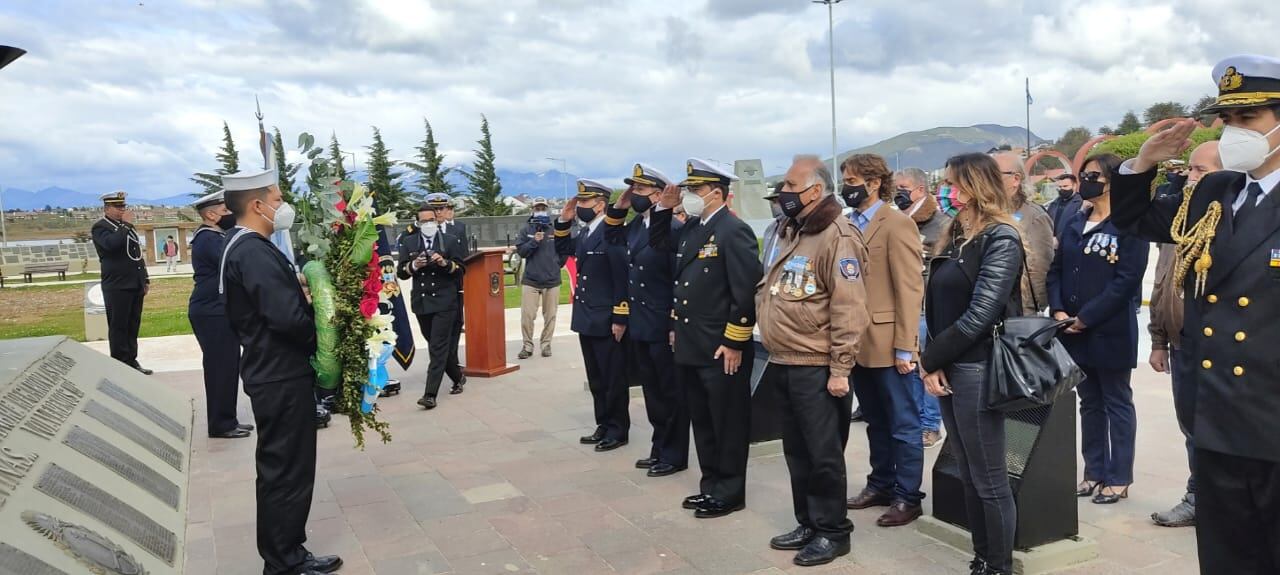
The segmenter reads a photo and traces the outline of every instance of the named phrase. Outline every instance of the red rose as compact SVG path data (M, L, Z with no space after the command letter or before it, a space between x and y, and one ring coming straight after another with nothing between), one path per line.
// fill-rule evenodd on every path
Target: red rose
M345 200L339 200L335 206L337 210L341 212L345 212L347 208L347 204Z
M371 299L367 298L362 299L360 306L361 314L367 319L372 318L378 311L378 301L376 297Z
M376 299L376 294L381 291L383 283L380 276L378 277L372 277L366 280L363 285L363 290L365 294L372 294Z

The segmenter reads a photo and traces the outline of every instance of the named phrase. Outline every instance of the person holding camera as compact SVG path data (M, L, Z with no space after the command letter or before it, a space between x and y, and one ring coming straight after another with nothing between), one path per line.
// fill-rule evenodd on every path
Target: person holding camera
M461 394L465 380L456 365L448 361L453 338L453 330L460 307L457 277L463 273L464 249L460 238L440 231L437 209L424 204L418 211L418 224L414 233L403 235L399 248L398 277L405 280L412 279L411 309L418 319L422 335L427 338L430 359L424 395L417 403L426 409L434 409L437 405L436 397L444 375L448 374L454 383L450 394Z
M540 309L543 317L543 325L540 335L541 356L548 357L552 356L551 343L554 336L557 310L561 283L561 270L569 256L556 254L549 204L544 197L536 197L532 205L533 212L517 240L516 251L525 263L521 281L521 325L523 340L522 348L518 355L518 359L527 359L533 355L533 336L535 320Z

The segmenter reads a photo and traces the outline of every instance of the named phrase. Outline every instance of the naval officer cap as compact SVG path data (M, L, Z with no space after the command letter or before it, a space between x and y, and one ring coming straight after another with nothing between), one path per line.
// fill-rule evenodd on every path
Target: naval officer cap
M452 198L447 194L439 192L435 192L427 195L426 202L429 207L437 209L451 207L452 205Z
M1201 111L1202 114L1211 114L1232 109L1280 104L1280 59L1255 55L1241 55L1227 58L1218 63L1214 68L1212 74L1214 81L1218 83L1219 94L1215 102Z
M586 200L594 198L601 198L607 200L612 193L612 188L594 180L586 179L578 179L578 192L576 198L579 200Z
M103 202L104 206L125 207L126 203L127 193L121 190L122 191L115 191L101 195L99 199Z
M686 179L677 185L684 187L694 187L709 184L718 184L727 187L734 181L739 180L736 176L709 162L698 158L692 158L687 161L686 168L687 175Z
M785 184L785 181L780 181L771 188L767 194L763 196L763 199L771 201L778 198Z
M274 185L278 186L279 182L276 168L271 169L246 171L221 176L223 190L228 194L258 190Z
M192 205L193 208L198 211L211 207L225 203L224 195L224 191L219 191L204 196L196 200Z
M658 188L664 188L672 182L670 178L657 169L642 163L637 163L634 167L631 177L624 179L624 183L630 186L640 185Z

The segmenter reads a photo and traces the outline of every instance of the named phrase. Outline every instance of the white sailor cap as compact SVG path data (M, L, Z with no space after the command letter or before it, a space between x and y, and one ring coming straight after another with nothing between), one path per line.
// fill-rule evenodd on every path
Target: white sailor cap
M726 186L739 178L710 162L696 158L690 158L687 162L687 178L677 185L684 187L689 187L707 184L720 184Z
M578 179L578 188L577 199L584 200L598 197L602 197L607 200L613 192L612 188L595 180L585 179Z
M636 163L631 177L624 179L624 181L628 186L639 185L649 186L659 188L664 188L673 181L660 171L643 163Z
M224 192L234 192L255 190L279 184L277 169L272 169L241 172L221 176Z
M1280 59L1272 57L1253 55L1240 55L1227 58L1219 62L1212 71L1213 80L1218 84L1219 94L1215 102L1199 112L1203 114L1212 114L1226 109L1251 107L1280 104Z
M118 206L122 207L126 205L127 192L120 190L101 195L100 199L105 206Z
M193 202L192 207L198 211L205 208L225 203L224 195L224 191L219 191L204 196Z

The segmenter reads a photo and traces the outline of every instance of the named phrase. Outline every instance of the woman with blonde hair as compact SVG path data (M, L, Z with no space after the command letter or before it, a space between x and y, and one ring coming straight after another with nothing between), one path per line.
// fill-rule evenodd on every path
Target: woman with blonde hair
M925 304L929 339L919 367L928 393L939 397L949 448L956 458L965 494L966 511L976 557L970 562L971 574L1012 574L1012 556L1017 512L1008 479L1005 450L1005 415L986 408L985 381L992 349L991 329L1006 317L1020 315L1021 306L1019 289L1026 251L1011 213L996 161L983 153L957 155L947 161L943 189L944 203L958 208L950 240L931 261Z

